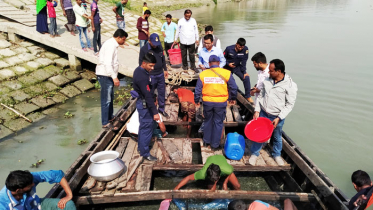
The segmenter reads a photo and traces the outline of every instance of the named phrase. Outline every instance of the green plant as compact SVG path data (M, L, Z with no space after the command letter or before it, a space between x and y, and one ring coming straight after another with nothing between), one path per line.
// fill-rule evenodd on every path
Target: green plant
M74 114L73 114L68 111L64 114L64 118L70 118L74 117Z
M35 163L31 164L31 168L35 168L33 167L38 168L41 163L45 162L46 159L41 159L39 160Z
M85 139L81 139L77 141L78 146L79 145L82 145L87 143L89 142Z
M217 3L217 0L213 0L213 1L217 6L218 1Z
M100 89L101 87L99 81L96 81L95 86L94 84L95 88L96 89Z

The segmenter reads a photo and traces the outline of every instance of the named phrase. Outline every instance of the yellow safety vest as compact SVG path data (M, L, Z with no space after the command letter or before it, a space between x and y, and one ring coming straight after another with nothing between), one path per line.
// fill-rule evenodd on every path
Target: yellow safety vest
M207 69L200 73L199 77L202 82L203 86L202 93L202 97L203 101L210 102L226 102L228 99L228 87L226 82L211 70ZM228 81L230 79L231 73L230 71L220 68L213 68L213 69Z

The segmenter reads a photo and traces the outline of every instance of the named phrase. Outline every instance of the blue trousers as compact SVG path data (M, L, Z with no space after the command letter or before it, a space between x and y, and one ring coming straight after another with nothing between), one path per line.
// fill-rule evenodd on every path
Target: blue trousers
M88 48L91 48L91 43L89 37L87 33L87 27L84 27L76 26L77 30L78 28L79 34L79 38L82 49L83 48L87 47L86 46L83 40L83 33L85 37L85 40L86 38Z
M278 124L274 130L272 134L273 148L272 156L275 157L279 156L281 155L282 147L282 128L284 124L285 119L281 120L280 120ZM262 148L263 143L259 143L253 142L253 143L250 149L252 154L259 156L259 153ZM264 117L270 119L272 122L277 116L267 114L267 113L262 110L259 115L260 117Z
M139 40L140 50L146 43L147 45L148 40Z
M203 111L205 119L204 120L204 129L203 127L204 132L203 141L208 144L213 148L215 148L219 147L223 128L223 122L226 116L226 107L216 107L205 105L203 105Z
M142 102L139 98L136 103L136 107L138 111L140 124L138 136L138 148L140 152L140 155L144 157L148 157L150 154L150 150L149 146L153 135L153 116L152 111L148 108L143 108Z
M155 89L157 89L158 95L158 105L159 109L161 112L165 111L165 79L163 71L161 74L154 75L150 75L151 79L152 87L152 94L154 94Z
M241 67L239 66L235 68L232 71L232 73L236 75L240 78L243 83L245 91L245 98L249 98L251 97L250 92L251 89L250 78L251 77L247 76L244 78L244 74L246 74L246 71L242 71Z
M97 75L97 77L101 87L101 96L100 94L101 100L101 111L102 125L105 125L109 123L109 120L113 118L113 109L114 89L114 83L112 78L110 77Z

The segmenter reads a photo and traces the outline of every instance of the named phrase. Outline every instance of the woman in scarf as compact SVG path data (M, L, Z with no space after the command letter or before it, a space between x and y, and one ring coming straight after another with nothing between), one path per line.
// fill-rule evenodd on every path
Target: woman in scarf
M48 33L47 13L47 1L45 0L35 0L37 16L36 30L41 33L43 34Z

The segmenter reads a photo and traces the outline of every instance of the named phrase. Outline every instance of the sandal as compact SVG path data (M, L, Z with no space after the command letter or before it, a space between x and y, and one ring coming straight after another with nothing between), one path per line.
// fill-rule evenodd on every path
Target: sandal
M108 121L113 122L116 120L117 120L121 123L124 123L125 122L125 118L124 120L123 118L114 116L114 118Z
M118 127L114 127L114 125L110 123L101 127L105 129L110 129L110 130L115 132L119 130L119 128Z

